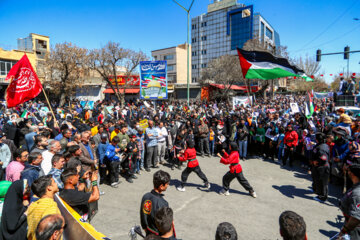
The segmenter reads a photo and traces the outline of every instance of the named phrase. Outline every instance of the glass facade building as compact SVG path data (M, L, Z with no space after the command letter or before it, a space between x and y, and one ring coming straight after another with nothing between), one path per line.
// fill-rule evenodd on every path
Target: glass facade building
M258 13L253 13L253 5L246 6L237 2L236 0L215 0L214 3L208 5L208 13L192 18L191 22L192 58L191 64L192 74L191 80L194 84L200 79L202 69L206 68L212 60L224 55L237 55L236 47L242 48L246 41L250 39L257 38L271 47L280 46L280 40L279 35L263 17Z

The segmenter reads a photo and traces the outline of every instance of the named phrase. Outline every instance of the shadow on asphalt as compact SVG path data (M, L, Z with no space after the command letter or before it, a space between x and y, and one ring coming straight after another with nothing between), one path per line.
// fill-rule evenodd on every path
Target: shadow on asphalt
M305 189L299 189L292 185L285 185L279 186L273 185L272 187L277 190L281 192L284 195L290 198L298 197L312 200L313 198L309 196L306 195L308 194L312 194L312 191Z
M187 182L185 185L186 188L192 187L197 189L203 192L212 192L219 193L222 188L223 190L223 187L215 183L211 183L210 181L211 186L209 190L203 187L205 186L203 185L192 183ZM177 179L171 179L169 185L171 186L178 187L181 183L182 182ZM231 189L228 191L232 194L249 195L247 192L241 192L237 190L233 189Z
M321 229L320 228L319 232L328 238L330 238L337 234L339 232L335 231L329 231Z

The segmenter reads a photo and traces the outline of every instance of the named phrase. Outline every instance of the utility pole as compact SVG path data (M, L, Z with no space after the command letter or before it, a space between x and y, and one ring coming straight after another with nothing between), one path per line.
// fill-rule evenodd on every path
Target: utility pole
M187 101L189 106L190 98L190 94L189 83L190 79L189 72L189 46L190 38L189 34L190 30L190 11L192 7L195 0L192 0L192 1L189 8L187 9L184 7L179 3L175 0L173 0L176 4L180 6L181 8L187 12Z

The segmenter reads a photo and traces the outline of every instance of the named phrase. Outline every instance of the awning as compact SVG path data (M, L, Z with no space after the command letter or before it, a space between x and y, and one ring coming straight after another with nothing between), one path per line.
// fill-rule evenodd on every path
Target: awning
M220 89L229 88L229 85L217 84L209 84L212 86L216 87ZM243 90L247 88L245 86L243 87L235 85L231 85L230 89L235 90Z
M136 88L127 88L129 89L125 89L125 94L135 94L140 92L140 89ZM106 89L102 92L105 93L114 93L114 92L110 87L110 89ZM124 93L124 89L119 89L120 94L121 93ZM116 89L115 89L116 91L118 90Z
M230 89L238 91L242 91L247 92L247 87L245 86L232 85L230 88ZM220 89L229 88L229 85L217 84L209 84L212 86ZM257 92L259 89L259 87L257 86L251 86L251 91L253 92Z

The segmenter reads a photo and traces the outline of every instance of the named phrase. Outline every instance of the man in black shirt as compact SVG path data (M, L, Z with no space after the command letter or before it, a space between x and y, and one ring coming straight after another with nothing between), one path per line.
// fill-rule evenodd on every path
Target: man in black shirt
M76 211L84 220L88 220L89 208L89 203L95 202L95 201L99 200L100 196L98 187L97 183L98 177L97 173L95 171L91 176L91 183L93 187L93 192L87 192L79 191L76 187L79 181L79 175L76 169L71 169L71 168L66 170L61 174L61 178L64 183L64 189L60 193L60 197Z
M153 177L153 181L154 189L150 192L145 194L142 199L140 209L140 215L141 225L147 235L154 234L159 236L160 232L156 226L155 221L155 215L158 210L163 207L168 207L169 205L167 201L163 197L162 192L166 191L167 187L169 186L170 180L170 175L166 172L160 170L155 172Z

